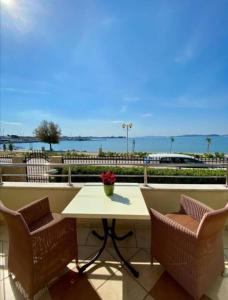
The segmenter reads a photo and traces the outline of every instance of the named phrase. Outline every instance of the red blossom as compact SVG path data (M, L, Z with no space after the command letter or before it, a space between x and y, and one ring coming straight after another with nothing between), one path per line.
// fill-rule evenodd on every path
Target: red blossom
M116 180L116 176L113 172L109 171L107 172L103 172L100 177L101 177L103 184L108 185L112 185L114 184Z

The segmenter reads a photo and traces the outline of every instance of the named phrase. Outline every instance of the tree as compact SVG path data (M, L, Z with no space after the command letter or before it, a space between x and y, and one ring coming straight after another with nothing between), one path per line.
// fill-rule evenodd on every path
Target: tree
M45 143L48 143L50 147L50 151L53 151L52 146L52 144L56 144L60 142L59 141L61 134L61 130L59 126L53 122L49 122L45 120L41 122L41 123L34 131L35 136L41 141Z
M101 157L103 157L105 155L102 148L102 144L99 148L98 152L98 156Z
M9 151L13 151L13 144L11 142L8 147Z
M173 142L175 141L174 137L170 137L171 144L170 145L170 154L172 151Z
M6 144L4 142L3 147L3 151L6 151Z
M135 150L135 139L133 139L132 144L132 151L134 154Z
M207 152L210 153L210 147L212 140L212 139L208 137L206 138L207 144Z

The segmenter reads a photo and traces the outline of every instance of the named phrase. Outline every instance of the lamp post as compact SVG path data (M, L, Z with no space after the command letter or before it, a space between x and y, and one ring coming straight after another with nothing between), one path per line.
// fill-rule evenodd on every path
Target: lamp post
M124 130L126 127L126 131L127 145L127 155L128 153L128 133L129 129L131 129L133 125L132 123L124 123L123 122L122 127Z

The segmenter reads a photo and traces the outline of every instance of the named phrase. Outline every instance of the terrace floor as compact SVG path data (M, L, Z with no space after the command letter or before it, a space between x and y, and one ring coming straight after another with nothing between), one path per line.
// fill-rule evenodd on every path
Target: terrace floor
M135 235L119 243L119 246L123 254L134 266L140 273L139 278L133 277L118 260L115 253L111 247L107 247L101 258L88 269L85 275L78 277L74 262L70 263L62 276L51 283L49 287L36 294L35 299L42 299L46 300L50 299L59 300L87 299L92 300L104 299L113 300L150 300L154 299L159 300L191 300L192 298L171 278L160 264L153 266L150 265L150 233L149 228L137 228L133 228ZM0 226L0 300L24 299L14 280L9 277L7 268L8 238L5 226ZM226 269L224 277L219 277L208 290L201 300L223 300L227 299L228 291L228 230L224 231L224 241L225 263ZM99 246L100 241L95 238L88 227L78 227L79 260L81 264L85 263L96 251ZM118 230L119 235L126 233L127 228ZM97 228L98 233L101 229Z

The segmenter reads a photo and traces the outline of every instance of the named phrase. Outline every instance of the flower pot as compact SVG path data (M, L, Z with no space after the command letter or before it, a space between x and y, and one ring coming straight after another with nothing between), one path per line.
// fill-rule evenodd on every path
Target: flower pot
M104 183L104 191L107 196L111 196L113 194L114 188L114 184L112 185L105 185Z

